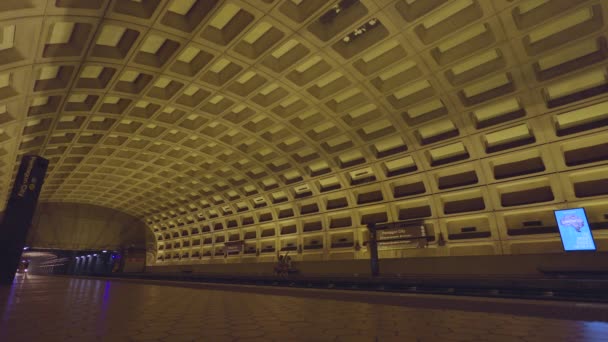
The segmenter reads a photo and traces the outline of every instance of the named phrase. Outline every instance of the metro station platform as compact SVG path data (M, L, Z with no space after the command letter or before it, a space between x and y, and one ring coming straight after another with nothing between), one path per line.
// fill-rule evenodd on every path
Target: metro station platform
M608 341L608 306L604 304L523 300L380 293L353 291L309 289L287 289L242 285L198 284L181 282L95 279L37 276L18 277L12 287L0 287L0 341L306 341L553 341ZM564 319L556 319L555 312L561 312ZM451 309L456 302L462 309Z

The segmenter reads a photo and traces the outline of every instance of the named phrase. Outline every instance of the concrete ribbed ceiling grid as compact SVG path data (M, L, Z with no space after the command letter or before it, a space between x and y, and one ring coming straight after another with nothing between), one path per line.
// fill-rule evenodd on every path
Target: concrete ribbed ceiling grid
M290 202L294 197L294 189L308 184L315 196L319 192L313 180L336 176L343 189L349 187L348 172L371 166L380 181L388 160L404 166L410 156L420 170L430 170L429 150L462 140L473 159L485 156L479 145L480 134L514 123L521 123L548 115L547 87L572 74L605 65L605 59L539 80L538 75L547 70L535 68L543 57L548 65L559 53L585 48L605 35L606 5L600 1L544 0L510 1L455 0L341 1L343 8L327 26L319 23L318 19L338 2L307 0L196 1L123 0L4 0L0 6L0 106L2 190L7 194L21 155L35 153L52 160L41 200L88 203L116 208L152 222L178 214L180 206L187 214L208 217L211 209L228 215L242 205L253 208L257 196L272 205L272 194L283 191ZM513 105L514 98L524 115L506 119L494 113ZM362 35L353 34L358 28L366 29ZM229 204L231 211L219 210Z

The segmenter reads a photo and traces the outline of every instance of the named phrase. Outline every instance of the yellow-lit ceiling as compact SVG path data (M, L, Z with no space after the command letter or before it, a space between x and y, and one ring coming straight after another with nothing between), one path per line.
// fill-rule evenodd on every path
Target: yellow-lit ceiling
M357 190L363 184L378 184L397 175L450 168L453 162L480 160L523 144L544 145L571 127L604 122L608 108L601 100L606 87L606 23L608 3L598 0L363 0L359 1L283 0L214 1L209 0L1 0L0 9L0 189L7 195L21 155L38 153L51 161L40 201L89 203L118 209L159 225L172 217L196 220L235 215L247 210L332 201L332 193ZM595 105L591 110L575 111L581 106Z

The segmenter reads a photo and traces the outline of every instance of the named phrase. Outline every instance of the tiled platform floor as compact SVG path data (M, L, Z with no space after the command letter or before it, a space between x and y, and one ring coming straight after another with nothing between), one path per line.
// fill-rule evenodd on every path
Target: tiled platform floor
M263 341L425 341L608 341L608 323L560 320L502 314L420 308L318 299L152 285L115 281L30 276L25 280L21 279L11 287L0 287L0 341L177 341Z

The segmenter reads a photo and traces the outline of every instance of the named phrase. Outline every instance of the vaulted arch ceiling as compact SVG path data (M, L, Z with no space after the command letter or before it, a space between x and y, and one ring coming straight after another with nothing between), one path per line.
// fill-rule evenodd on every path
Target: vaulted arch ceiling
M481 159L517 144L545 144L558 136L561 129L600 122L603 107L595 108L601 114L571 114L558 119L555 113L589 102L595 104L606 88L606 4L601 1L545 0L360 0L327 1L319 0L173 0L3 0L0 5L0 155L1 189L7 194L21 155L38 153L52 161L40 201L89 203L119 209L158 225L173 216L207 219L309 197L319 199L331 190L348 189L370 180L380 182L396 175L435 170L456 161Z
M134 247L140 249L146 248L148 243L154 244L154 238L144 222L117 210L88 204L72 203L40 203L33 218L31 227L28 234L26 245L35 248L63 250L119 250Z

